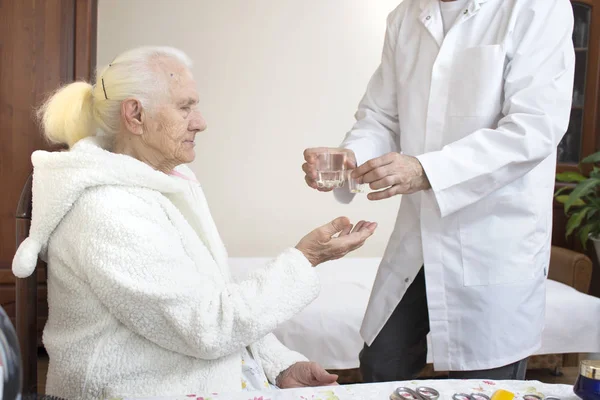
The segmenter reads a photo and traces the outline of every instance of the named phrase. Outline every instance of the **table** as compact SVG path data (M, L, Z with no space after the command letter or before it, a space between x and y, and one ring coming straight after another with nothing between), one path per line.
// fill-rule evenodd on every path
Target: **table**
M414 389L418 386L426 386L434 388L440 392L440 400L451 400L453 394L459 392L472 393L477 392L486 394L491 396L497 389L504 389L515 393L518 399L525 394L537 394L543 397L552 395L563 400L581 400L574 395L572 385L547 384L536 381L500 381L478 380L425 380L423 381L413 381L352 385L329 387L280 390L255 392L244 392L213 394L191 394L179 396L156 398L148 398L144 400L387 400L394 389L400 386L406 386ZM125 398L121 400L140 400L142 399Z

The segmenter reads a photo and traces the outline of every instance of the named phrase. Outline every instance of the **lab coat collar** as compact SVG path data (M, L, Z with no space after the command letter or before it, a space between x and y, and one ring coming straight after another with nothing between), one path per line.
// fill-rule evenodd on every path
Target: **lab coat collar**
M430 33L440 47L441 46L444 36L441 11L439 4L439 0L420 0L421 12L419 18L421 22Z
M420 5L421 13L419 18L421 22L431 34L440 47L444 38L443 26L441 20L440 0L420 0ZM456 23L461 23L477 14L483 3L485 3L489 0L471 0L466 11L459 19Z
M432 11L432 7L436 6L441 0L420 0L420 7L423 12L421 15L421 17L425 18L428 11ZM471 0L469 6L469 12L474 13L478 11L482 7L480 6L490 0Z
M472 13L476 13L480 9L482 4L487 2L489 0L473 0L470 5L469 7L469 11Z

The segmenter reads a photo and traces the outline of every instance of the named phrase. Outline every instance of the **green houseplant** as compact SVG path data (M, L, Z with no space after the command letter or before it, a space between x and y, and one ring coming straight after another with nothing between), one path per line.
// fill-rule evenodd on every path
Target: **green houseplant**
M600 151L583 159L579 166L579 172L573 171L561 173L556 176L557 181L566 183L570 185L558 189L555 193L555 200L564 205L564 209L568 219L566 230L567 237L576 233L585 249L588 241L593 241L597 253L600 257L600 167L594 165L600 162ZM587 176L583 171L583 164L592 164L592 168Z

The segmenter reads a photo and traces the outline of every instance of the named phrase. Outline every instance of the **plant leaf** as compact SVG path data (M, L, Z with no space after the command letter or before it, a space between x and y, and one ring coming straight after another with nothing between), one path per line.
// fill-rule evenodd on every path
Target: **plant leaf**
M555 200L559 203L564 204L566 203L569 197L568 195L557 195L559 196L555 196Z
M600 210L600 198L596 197L595 193L591 193L583 198L583 199L586 203L588 205L595 209Z
M557 190L554 194L555 198L566 191L574 189L571 187L561 187L561 188Z
M560 196L556 196L555 198L558 203L564 204L568 201L569 197L569 195L558 195ZM579 206L583 206L587 204L581 199L578 199L573 205L572 203L572 207Z
M590 237L600 238L600 220L595 220L594 222L590 222L589 216L588 218L588 222L590 227L590 231L588 235L588 237L592 236ZM586 248L585 244L584 243L584 248ZM581 233L580 236L584 236Z
M592 236L596 238L600 238L600 221L596 221L592 226L592 230L590 233Z
M586 195L596 188L600 183L600 179L594 178L590 178L586 180L579 183L571 193L569 196L569 198L565 204L565 212L568 212L571 206L572 206L582 197Z
M584 158L580 163L596 163L600 162L600 152L596 152Z
M590 177L596 178L600 178L600 168L596 167L594 167L592 172L590 173Z
M579 239L584 249L587 250L587 241L588 243L590 233L592 229L592 224L587 224L589 225L586 225L580 230L579 235Z
M562 173L556 174L556 180L560 181L561 182L579 182L583 181L587 179L584 175L578 172L572 171L568 171Z
M566 230L566 235L569 236L572 234L575 229L578 229L585 218L590 209L589 208L585 208L580 211L576 213L573 214L569 219L567 223Z

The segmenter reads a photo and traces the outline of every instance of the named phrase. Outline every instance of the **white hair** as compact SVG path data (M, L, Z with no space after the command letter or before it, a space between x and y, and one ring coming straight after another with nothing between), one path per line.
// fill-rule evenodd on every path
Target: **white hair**
M96 84L93 86L85 82L75 82L62 87L46 101L38 111L45 135L51 142L72 145L84 137L96 135L98 129L108 135L113 135L118 132L120 124L121 102L128 98L135 98L146 108L151 108L154 101L161 95L165 95L169 88L165 73L159 69L160 63L166 59L174 59L190 69L192 65L191 59L182 51L169 47L138 47L120 54L108 65L96 71Z

